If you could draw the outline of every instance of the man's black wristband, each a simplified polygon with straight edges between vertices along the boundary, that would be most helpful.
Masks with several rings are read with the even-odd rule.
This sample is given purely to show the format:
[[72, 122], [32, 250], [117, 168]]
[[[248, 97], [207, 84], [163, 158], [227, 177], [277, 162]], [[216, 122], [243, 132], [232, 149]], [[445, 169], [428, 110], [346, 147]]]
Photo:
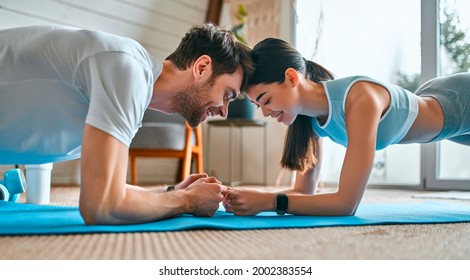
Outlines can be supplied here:
[[174, 185], [171, 185], [167, 187], [167, 192], [172, 191], [176, 188], [175, 187]]

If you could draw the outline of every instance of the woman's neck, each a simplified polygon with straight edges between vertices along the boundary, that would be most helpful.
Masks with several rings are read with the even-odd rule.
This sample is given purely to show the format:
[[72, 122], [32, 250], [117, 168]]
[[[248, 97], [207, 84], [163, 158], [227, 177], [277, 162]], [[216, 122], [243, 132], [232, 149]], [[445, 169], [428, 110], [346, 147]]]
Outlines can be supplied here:
[[302, 105], [302, 108], [300, 114], [309, 116], [321, 119], [327, 117], [329, 112], [329, 106], [328, 101], [324, 87], [321, 83], [316, 83], [304, 77], [299, 84], [300, 101]]

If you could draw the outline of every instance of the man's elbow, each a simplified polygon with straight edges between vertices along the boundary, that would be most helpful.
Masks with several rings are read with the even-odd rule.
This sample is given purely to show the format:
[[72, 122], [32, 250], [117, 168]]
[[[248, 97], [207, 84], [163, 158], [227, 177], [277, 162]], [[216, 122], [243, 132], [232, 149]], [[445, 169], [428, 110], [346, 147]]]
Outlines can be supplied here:
[[96, 223], [96, 218], [97, 214], [95, 209], [92, 208], [94, 207], [85, 206], [81, 204], [80, 205], [79, 207], [80, 213], [86, 225], [95, 225]]
[[104, 207], [97, 207], [94, 205], [80, 203], [79, 209], [82, 217], [86, 225], [110, 224], [111, 224], [109, 217], [109, 213], [110, 213], [109, 209], [104, 209]]

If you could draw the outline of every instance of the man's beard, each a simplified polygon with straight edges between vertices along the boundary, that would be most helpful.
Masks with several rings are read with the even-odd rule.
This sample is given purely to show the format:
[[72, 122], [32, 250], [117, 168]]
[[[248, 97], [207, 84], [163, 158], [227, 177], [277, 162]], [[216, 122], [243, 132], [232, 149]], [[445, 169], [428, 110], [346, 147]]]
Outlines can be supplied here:
[[177, 93], [173, 99], [172, 104], [174, 111], [185, 119], [191, 127], [197, 127], [201, 122], [204, 115], [206, 111], [205, 107], [209, 99], [210, 95], [209, 91], [212, 85], [213, 84], [209, 82], [199, 85], [190, 85], [185, 88], [181, 91]]

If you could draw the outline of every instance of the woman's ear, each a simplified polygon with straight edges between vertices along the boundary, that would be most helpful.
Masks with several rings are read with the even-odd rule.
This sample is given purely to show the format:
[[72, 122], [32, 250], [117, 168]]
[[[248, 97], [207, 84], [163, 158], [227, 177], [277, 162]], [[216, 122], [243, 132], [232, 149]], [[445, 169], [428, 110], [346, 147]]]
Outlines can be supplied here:
[[287, 82], [289, 86], [295, 87], [298, 85], [299, 81], [299, 77], [298, 73], [295, 69], [291, 68], [287, 68], [285, 72], [285, 82]]
[[212, 60], [210, 56], [206, 55], [202, 55], [194, 62], [192, 70], [194, 78], [198, 80], [205, 77], [210, 77], [212, 74]]

